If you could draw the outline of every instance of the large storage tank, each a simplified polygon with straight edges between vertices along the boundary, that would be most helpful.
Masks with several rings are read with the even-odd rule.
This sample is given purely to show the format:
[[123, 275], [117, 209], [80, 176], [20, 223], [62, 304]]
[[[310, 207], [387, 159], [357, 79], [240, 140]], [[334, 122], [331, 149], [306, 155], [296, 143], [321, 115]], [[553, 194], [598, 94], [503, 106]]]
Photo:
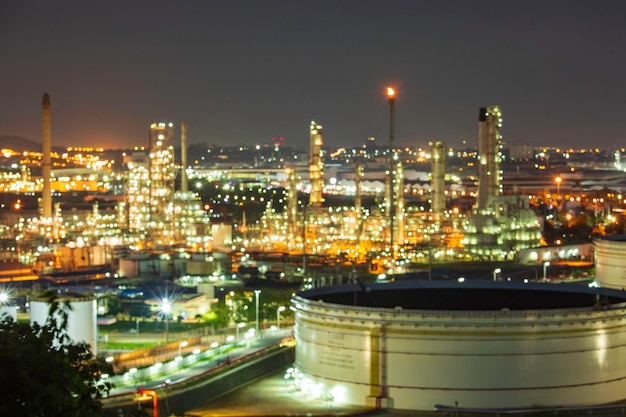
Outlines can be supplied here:
[[[68, 319], [67, 333], [71, 340], [75, 342], [84, 342], [90, 345], [93, 354], [97, 355], [97, 310], [96, 299], [92, 297], [73, 295], [58, 295], [56, 300], [62, 303], [68, 303], [71, 308], [69, 312]], [[30, 303], [30, 311], [31, 315], [30, 320], [31, 325], [35, 323], [43, 325], [47, 322], [49, 314], [50, 304], [46, 299], [40, 298], [33, 298]]]
[[393, 283], [351, 285], [320, 288], [299, 293], [292, 300], [295, 317], [296, 363], [295, 382], [302, 391], [336, 402], [395, 409], [426, 410], [452, 408], [491, 410], [514, 410], [559, 407], [591, 406], [622, 401], [626, 395], [626, 292], [616, 290], [563, 284], [489, 282], [398, 281]]
[[596, 281], [600, 286], [621, 289], [626, 289], [626, 235], [617, 235], [615, 236], [610, 236], [594, 239], [594, 256]]

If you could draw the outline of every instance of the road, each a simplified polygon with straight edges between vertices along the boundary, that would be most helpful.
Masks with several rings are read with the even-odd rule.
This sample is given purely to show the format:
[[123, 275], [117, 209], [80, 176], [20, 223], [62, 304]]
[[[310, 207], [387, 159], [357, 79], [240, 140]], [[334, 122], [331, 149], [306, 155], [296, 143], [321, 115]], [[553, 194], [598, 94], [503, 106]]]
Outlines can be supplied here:
[[193, 353], [176, 360], [163, 363], [159, 362], [147, 368], [141, 369], [131, 369], [120, 375], [113, 376], [108, 379], [115, 387], [109, 392], [109, 397], [113, 397], [136, 393], [142, 385], [145, 389], [156, 389], [174, 386], [198, 375], [204, 374], [229, 362], [235, 362], [239, 358], [243, 357], [276, 344], [291, 334], [291, 329], [282, 329], [284, 330], [266, 331], [263, 337], [247, 341], [243, 340], [236, 346], [232, 344], [213, 348], [209, 346], [197, 353]]

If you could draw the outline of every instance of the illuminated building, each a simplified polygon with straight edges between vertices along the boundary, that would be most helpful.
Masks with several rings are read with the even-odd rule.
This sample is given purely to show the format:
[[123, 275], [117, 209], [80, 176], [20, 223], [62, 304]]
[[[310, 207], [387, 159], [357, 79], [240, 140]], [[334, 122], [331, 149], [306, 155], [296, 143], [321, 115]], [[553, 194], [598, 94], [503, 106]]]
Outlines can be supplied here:
[[436, 221], [440, 223], [444, 215], [445, 209], [445, 144], [440, 141], [430, 143], [431, 149], [432, 172], [431, 187], [432, 199], [431, 210]]
[[464, 233], [463, 246], [473, 259], [513, 259], [520, 249], [539, 246], [541, 237], [541, 228], [535, 212], [530, 209], [528, 199], [518, 194], [510, 195], [501, 195], [501, 175], [500, 164], [502, 160], [502, 136], [500, 132], [502, 125], [502, 114], [498, 105], [480, 109], [478, 129], [479, 143], [479, 156], [477, 195], [474, 211], [464, 222]]
[[120, 228], [132, 234], [139, 235], [142, 239], [145, 238], [150, 217], [149, 207], [150, 197], [149, 166], [148, 155], [144, 152], [135, 152], [127, 156], [125, 162], [128, 168], [126, 187], [125, 194], [127, 199], [126, 202], [119, 205], [119, 218]]
[[500, 186], [501, 176], [500, 165], [502, 158], [501, 154], [502, 144], [502, 137], [500, 130], [502, 127], [502, 114], [498, 105], [485, 108], [480, 108], [478, 130], [478, 149], [479, 155], [478, 178], [478, 187], [476, 209], [479, 213], [494, 213], [493, 200], [501, 193]]
[[172, 123], [153, 123], [150, 128], [148, 188], [148, 200], [149, 204], [148, 215], [148, 242], [156, 245], [173, 243], [173, 203], [174, 185], [176, 174], [176, 167], [174, 161], [174, 129]]
[[[147, 152], [135, 152], [126, 157], [128, 172], [125, 204], [120, 204], [119, 217], [120, 225], [125, 225], [129, 233], [136, 236], [140, 242], [145, 242], [145, 248], [156, 247], [164, 245], [184, 244], [199, 250], [207, 250], [210, 244], [209, 222], [197, 193], [185, 190], [187, 181], [181, 181], [183, 190], [175, 192], [174, 185], [176, 170], [174, 159], [174, 128], [172, 123], [153, 123], [150, 128], [150, 146]], [[182, 142], [186, 143], [186, 124], [182, 124], [181, 132]], [[187, 161], [183, 161], [181, 177], [186, 178], [185, 166]]]
[[309, 204], [315, 207], [321, 206], [323, 199], [324, 177], [324, 173], [323, 152], [322, 148], [323, 144], [323, 137], [322, 126], [312, 121], [310, 128], [310, 143], [309, 166], [309, 180], [311, 188], [309, 200]]
[[211, 249], [210, 228], [209, 220], [204, 210], [200, 198], [197, 193], [188, 191], [176, 191], [173, 197], [173, 243], [183, 244], [195, 250], [207, 250]]

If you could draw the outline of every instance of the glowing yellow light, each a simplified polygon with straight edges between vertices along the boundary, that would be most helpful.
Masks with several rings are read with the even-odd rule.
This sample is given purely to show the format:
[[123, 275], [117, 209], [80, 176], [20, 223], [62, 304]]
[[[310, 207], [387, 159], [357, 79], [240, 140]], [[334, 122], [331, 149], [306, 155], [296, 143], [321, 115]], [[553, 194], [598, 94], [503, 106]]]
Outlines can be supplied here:
[[389, 99], [394, 99], [395, 97], [395, 90], [391, 87], [387, 87], [387, 95]]

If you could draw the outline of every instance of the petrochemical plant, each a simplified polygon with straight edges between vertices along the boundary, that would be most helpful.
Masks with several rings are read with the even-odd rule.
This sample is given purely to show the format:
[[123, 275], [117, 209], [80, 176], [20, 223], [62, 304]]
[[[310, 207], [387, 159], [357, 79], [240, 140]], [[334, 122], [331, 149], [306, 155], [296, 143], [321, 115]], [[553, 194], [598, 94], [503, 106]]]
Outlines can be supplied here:
[[[513, 260], [521, 249], [539, 247], [541, 239], [541, 224], [535, 212], [529, 208], [529, 196], [516, 193], [502, 193], [502, 114], [498, 105], [479, 109], [477, 175], [474, 188], [460, 187], [446, 167], [446, 158], [450, 151], [441, 140], [432, 142], [424, 160], [430, 161], [430, 170], [425, 172], [405, 167], [405, 157], [393, 145], [395, 91], [389, 89], [391, 127], [389, 146], [378, 148], [375, 153], [355, 155], [340, 172], [350, 185], [342, 187], [326, 175], [324, 137], [323, 126], [311, 121], [308, 167], [287, 162], [274, 169], [207, 170], [191, 168], [187, 157], [187, 124], [180, 125], [180, 163], [176, 162], [175, 148], [177, 137], [173, 123], [154, 123], [149, 127], [149, 146], [124, 154], [125, 172], [116, 175], [105, 168], [97, 172], [92, 164], [91, 176], [95, 176], [91, 209], [62, 212], [58, 190], [61, 169], [54, 177], [51, 160], [50, 97], [45, 93], [43, 100], [43, 150], [41, 180], [19, 175], [17, 191], [41, 193], [39, 215], [19, 218], [13, 231], [21, 262], [38, 264], [36, 270], [70, 270], [99, 265], [119, 265], [118, 259], [185, 251], [188, 255], [239, 252], [283, 252], [292, 256], [330, 257], [356, 263], [370, 263], [372, 273], [403, 272], [412, 265], [445, 260]], [[280, 199], [269, 199], [253, 223], [247, 223], [245, 209], [240, 217], [225, 221], [211, 216], [210, 204], [203, 203], [198, 190], [190, 191], [188, 182], [232, 181], [234, 189], [252, 178], [264, 178], [284, 191]], [[428, 203], [416, 205], [411, 198], [417, 190], [406, 183], [406, 178], [423, 177], [428, 189], [419, 189], [419, 195]], [[475, 204], [464, 209], [451, 204], [452, 196], [475, 197]], [[351, 197], [342, 204], [325, 204], [325, 197], [329, 192]], [[68, 173], [65, 188], [89, 176]], [[112, 181], [122, 184], [113, 192]], [[112, 202], [105, 211], [99, 204]], [[225, 186], [224, 199], [229, 200]]]
[[[299, 284], [302, 291], [291, 298], [297, 352], [293, 383], [315, 396], [322, 391], [339, 403], [401, 409], [452, 409], [461, 404], [472, 409], [531, 408], [537, 405], [591, 406], [622, 400], [624, 302], [624, 236], [567, 241], [565, 234], [547, 239], [545, 219], [568, 223], [591, 205], [598, 232], [624, 225], [626, 178], [617, 152], [608, 170], [589, 173], [572, 151], [560, 152], [570, 162], [560, 165], [547, 149], [536, 152], [522, 147], [504, 152], [502, 131], [504, 118], [499, 106], [481, 107], [478, 114], [477, 146], [455, 151], [436, 139], [425, 149], [398, 148], [394, 145], [396, 90], [388, 88], [389, 142], [380, 147], [372, 137], [359, 149], [325, 147], [323, 126], [315, 121], [310, 123], [308, 152], [284, 151], [280, 140], [248, 153], [254, 157], [240, 164], [226, 149], [208, 149], [205, 155], [189, 152], [187, 123], [154, 122], [149, 126], [147, 146], [121, 152], [123, 169], [89, 149], [69, 149], [61, 155], [51, 149], [51, 98], [45, 93], [42, 104], [42, 153], [3, 151], [6, 161], [20, 160], [0, 178], [0, 190], [17, 200], [3, 199], [2, 259], [19, 269], [2, 271], [1, 282], [47, 279], [56, 284], [81, 279], [150, 277], [157, 281], [197, 287], [197, 292], [178, 302], [187, 310], [183, 313], [166, 298], [145, 299], [147, 307], [181, 318], [202, 317], [216, 300], [214, 282], [256, 271], [265, 262], [265, 279]], [[511, 261], [543, 268], [543, 280], [535, 269], [535, 281], [545, 281], [547, 266], [565, 260], [596, 267], [595, 283], [604, 288], [562, 287], [543, 283], [504, 279], [498, 266], [480, 279], [402, 280], [401, 275], [433, 268], [433, 264], [485, 261], [489, 266]], [[71, 338], [89, 343], [97, 353], [97, 303], [95, 295], [63, 294], [74, 310], [68, 325]], [[310, 280], [316, 271], [329, 265], [351, 272], [345, 281]], [[35, 296], [30, 303], [31, 323], [41, 323], [48, 319], [47, 299]], [[259, 330], [259, 289], [255, 289], [256, 330]], [[525, 162], [505, 172], [507, 158]], [[25, 199], [36, 200], [36, 209], [26, 210]], [[233, 314], [238, 304], [231, 299], [224, 303]], [[208, 154], [216, 161], [211, 167], [201, 163]], [[573, 372], [573, 362], [586, 364], [582, 371]], [[287, 307], [276, 305], [276, 322]], [[41, 177], [31, 175], [30, 167], [41, 168]], [[546, 175], [550, 163], [559, 176]]]

